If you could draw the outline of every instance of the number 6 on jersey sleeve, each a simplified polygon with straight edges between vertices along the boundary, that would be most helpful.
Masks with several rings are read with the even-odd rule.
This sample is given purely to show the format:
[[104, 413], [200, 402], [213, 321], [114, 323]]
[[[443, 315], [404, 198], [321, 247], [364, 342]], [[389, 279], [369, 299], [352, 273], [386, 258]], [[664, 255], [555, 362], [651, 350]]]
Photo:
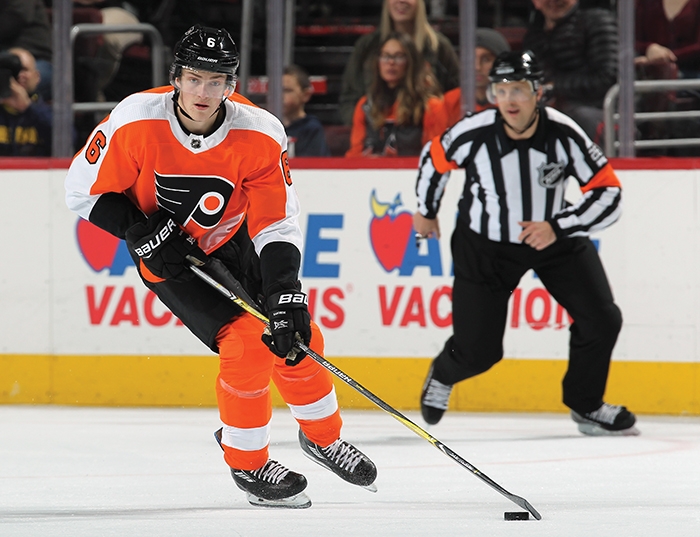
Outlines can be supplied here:
[[292, 186], [292, 182], [291, 171], [289, 165], [288, 155], [287, 151], [284, 151], [281, 156], [281, 163], [282, 169], [284, 176], [285, 181], [288, 186]]
[[95, 134], [89, 144], [87, 145], [85, 153], [85, 157], [89, 164], [95, 164], [99, 159], [101, 155], [102, 150], [106, 147], [106, 137], [104, 133], [100, 130], [95, 133]]

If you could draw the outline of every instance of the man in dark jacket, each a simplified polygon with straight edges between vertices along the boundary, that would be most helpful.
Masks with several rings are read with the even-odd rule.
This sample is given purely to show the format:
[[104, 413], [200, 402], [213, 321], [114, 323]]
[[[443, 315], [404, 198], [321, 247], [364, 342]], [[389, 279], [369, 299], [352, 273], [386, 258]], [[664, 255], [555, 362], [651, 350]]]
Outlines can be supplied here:
[[12, 48], [7, 52], [19, 58], [21, 69], [16, 77], [11, 77], [9, 81], [9, 89], [6, 97], [0, 98], [0, 156], [23, 156], [28, 157], [51, 156], [52, 134], [52, 110], [50, 104], [46, 103], [36, 91], [41, 79], [34, 57], [28, 50], [20, 48]]
[[605, 94], [617, 79], [618, 38], [615, 17], [609, 10], [593, 8], [587, 9], [580, 7], [578, 0], [531, 0], [537, 11], [524, 38], [523, 48], [533, 50], [544, 66], [546, 83], [551, 86], [552, 105], [573, 118], [595, 143], [601, 143], [603, 114], [602, 109]]
[[15, 47], [22, 48], [29, 51], [35, 59], [37, 68], [41, 75], [41, 81], [37, 91], [45, 100], [50, 100], [51, 96], [52, 66], [52, 52], [51, 29], [47, 10], [43, 0], [3, 0], [0, 4], [0, 52]]

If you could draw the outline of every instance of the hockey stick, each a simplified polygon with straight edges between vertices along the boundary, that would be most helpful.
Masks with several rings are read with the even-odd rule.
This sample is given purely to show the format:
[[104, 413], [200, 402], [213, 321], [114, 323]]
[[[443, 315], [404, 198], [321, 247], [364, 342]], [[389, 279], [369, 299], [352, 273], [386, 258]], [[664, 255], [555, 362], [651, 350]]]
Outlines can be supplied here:
[[[478, 478], [520, 507], [532, 514], [538, 520], [542, 519], [540, 513], [525, 499], [509, 492], [455, 452], [405, 416], [368, 390], [302, 342], [295, 342], [296, 347], [333, 374], [418, 435], [428, 441], [439, 450], [473, 474]], [[244, 300], [248, 295], [238, 281], [233, 278], [229, 278], [229, 284], [234, 290], [228, 288], [193, 264], [189, 268], [201, 279], [244, 310], [258, 319], [269, 327], [269, 320], [254, 304], [250, 299]]]

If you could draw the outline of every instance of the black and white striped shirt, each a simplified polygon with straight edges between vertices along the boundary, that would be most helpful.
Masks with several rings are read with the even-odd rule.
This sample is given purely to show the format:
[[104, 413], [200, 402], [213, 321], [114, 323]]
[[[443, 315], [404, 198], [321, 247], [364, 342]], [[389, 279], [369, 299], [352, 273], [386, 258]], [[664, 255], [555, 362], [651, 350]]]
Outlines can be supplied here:
[[[420, 156], [416, 192], [418, 199], [418, 212], [428, 218], [435, 218], [452, 169], [463, 168], [467, 171], [464, 192], [459, 204], [459, 217], [474, 231], [494, 241], [516, 243], [522, 228], [518, 223], [524, 221], [549, 221], [558, 238], [565, 236], [582, 236], [607, 227], [619, 218], [621, 211], [621, 187], [618, 178], [599, 147], [592, 142], [578, 125], [567, 116], [549, 107], [540, 109], [539, 123], [533, 136], [525, 140], [513, 140], [506, 136], [502, 119], [497, 110], [487, 110], [461, 120], [443, 134], [425, 145]], [[564, 199], [567, 183], [572, 178], [577, 181], [584, 195], [573, 205]]]

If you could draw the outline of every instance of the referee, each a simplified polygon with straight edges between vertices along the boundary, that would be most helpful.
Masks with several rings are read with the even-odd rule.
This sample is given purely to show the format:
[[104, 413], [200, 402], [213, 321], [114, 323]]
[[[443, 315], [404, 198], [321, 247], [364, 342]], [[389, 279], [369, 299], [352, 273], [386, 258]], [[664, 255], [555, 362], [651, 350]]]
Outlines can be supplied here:
[[[453, 333], [438, 356], [433, 360], [421, 396], [422, 416], [428, 424], [437, 424], [447, 408], [453, 384], [486, 371], [503, 358], [503, 341], [509, 297], [527, 270], [534, 269], [545, 287], [574, 320], [570, 328], [569, 363], [563, 382], [563, 400], [582, 433], [590, 435], [637, 435], [636, 417], [624, 407], [603, 402], [611, 355], [623, 322], [598, 255], [588, 235], [614, 223], [621, 214], [621, 184], [602, 152], [573, 120], [556, 110], [540, 105], [542, 72], [533, 53], [506, 52], [498, 56], [490, 72], [490, 96], [498, 107], [465, 118], [423, 148], [416, 187], [418, 210], [414, 216], [414, 229], [423, 237], [439, 237], [438, 209], [451, 169], [465, 168], [466, 182], [451, 243], [455, 274], [452, 299]], [[567, 182], [572, 177], [579, 185], [584, 196], [573, 206], [564, 199]]]

